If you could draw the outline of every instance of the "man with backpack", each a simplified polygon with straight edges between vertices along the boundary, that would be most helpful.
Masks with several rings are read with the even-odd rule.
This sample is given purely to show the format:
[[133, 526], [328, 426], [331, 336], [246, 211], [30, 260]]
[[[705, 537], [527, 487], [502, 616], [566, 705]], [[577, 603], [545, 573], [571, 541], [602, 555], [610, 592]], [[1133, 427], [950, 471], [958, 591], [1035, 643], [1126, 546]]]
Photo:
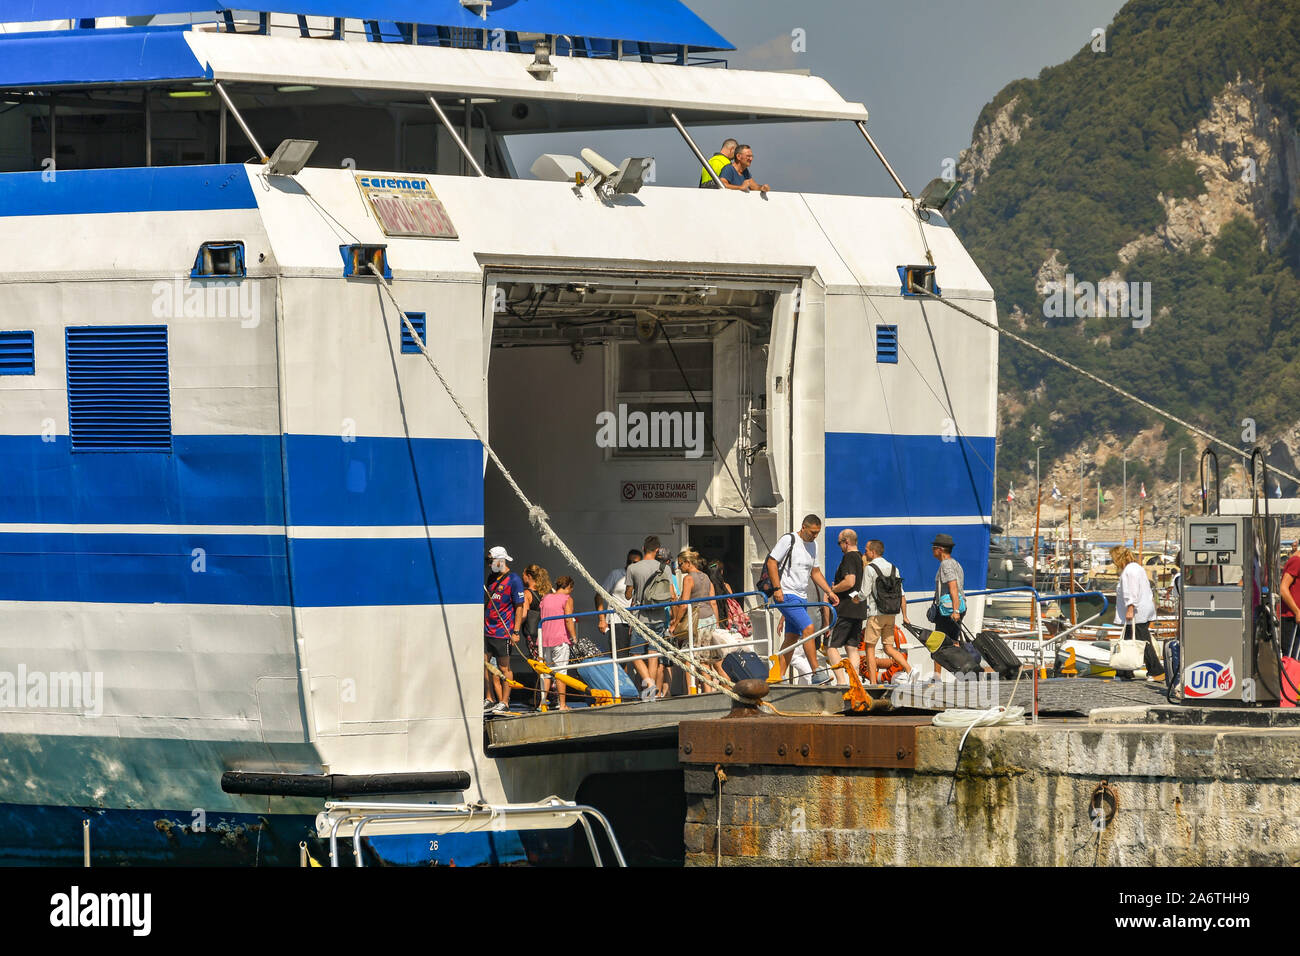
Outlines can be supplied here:
[[[861, 590], [866, 597], [866, 647], [869, 681], [874, 685], [878, 679], [878, 665], [882, 662], [892, 661], [900, 666], [907, 675], [912, 672], [905, 655], [896, 647], [894, 640], [896, 619], [900, 616], [905, 620], [906, 602], [901, 579], [895, 566], [883, 557], [884, 543], [874, 538], [866, 543], [866, 561]], [[878, 641], [886, 657], [882, 660], [877, 658], [876, 647]]]
[[[678, 599], [666, 552], [662, 554], [659, 537], [652, 535], [645, 539], [642, 552], [644, 557], [628, 567], [625, 595], [633, 607], [670, 602]], [[643, 696], [652, 700], [656, 694], [664, 697], [666, 691], [667, 661], [657, 656], [632, 662], [641, 681]], [[633, 612], [639, 620], [662, 639], [666, 634], [668, 609], [660, 607]], [[635, 631], [631, 631], [628, 638], [629, 652], [633, 655], [648, 654], [655, 650]]]

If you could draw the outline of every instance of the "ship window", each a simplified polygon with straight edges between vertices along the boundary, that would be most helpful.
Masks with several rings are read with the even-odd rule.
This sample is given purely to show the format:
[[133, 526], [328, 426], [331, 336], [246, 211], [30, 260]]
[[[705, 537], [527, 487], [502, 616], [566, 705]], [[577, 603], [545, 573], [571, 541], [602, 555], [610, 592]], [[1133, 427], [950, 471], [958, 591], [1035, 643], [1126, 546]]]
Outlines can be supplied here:
[[941, 291], [937, 285], [934, 266], [926, 265], [906, 265], [897, 267], [901, 285], [901, 291], [904, 296], [918, 297], [918, 293], [912, 291], [913, 287], [918, 287], [934, 295], [941, 295]]
[[33, 375], [35, 370], [34, 363], [34, 332], [30, 330], [22, 331], [13, 331], [5, 330], [0, 332], [0, 375]]
[[70, 438], [73, 452], [171, 452], [171, 442], [167, 326], [112, 326], [108, 327], [68, 327], [65, 331]]
[[[612, 448], [612, 456], [620, 458], [683, 458], [689, 451], [692, 457], [712, 457], [712, 448], [707, 436], [712, 434], [713, 392], [713, 342], [686, 342], [674, 340], [671, 348], [662, 340], [648, 344], [627, 342], [617, 345], [613, 412], [619, 438]], [[697, 412], [703, 415], [702, 429], [696, 416]]]
[[878, 363], [887, 364], [898, 364], [898, 327], [894, 325], [876, 325], [876, 354]]
[[[426, 314], [421, 312], [410, 312], [405, 315], [421, 341], [427, 344], [426, 331]], [[401, 352], [405, 354], [422, 354], [404, 321], [401, 325]]]
[[391, 280], [392, 274], [387, 258], [386, 245], [353, 244], [339, 246], [344, 265], [343, 277], [373, 277], [369, 267], [373, 265], [385, 278]]
[[243, 243], [238, 241], [224, 241], [222, 242], [204, 242], [200, 247], [191, 274], [191, 278], [216, 277], [246, 277], [245, 255]]

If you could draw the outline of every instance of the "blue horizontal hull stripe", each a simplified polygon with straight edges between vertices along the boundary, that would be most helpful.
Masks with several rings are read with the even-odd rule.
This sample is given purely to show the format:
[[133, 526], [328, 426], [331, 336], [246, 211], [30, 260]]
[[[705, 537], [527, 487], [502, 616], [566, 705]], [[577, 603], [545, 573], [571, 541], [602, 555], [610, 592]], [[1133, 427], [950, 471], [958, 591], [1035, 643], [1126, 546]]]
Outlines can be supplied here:
[[[37, 436], [0, 436], [0, 524], [284, 525], [284, 517], [279, 436], [174, 436], [172, 455], [152, 453], [71, 453], [66, 435], [47, 443]], [[482, 447], [473, 440], [368, 438], [345, 441], [336, 436], [287, 436], [291, 523], [300, 526], [481, 525], [483, 521]]]
[[854, 517], [935, 516], [970, 514], [986, 516], [991, 515], [995, 438], [956, 436], [948, 440], [938, 435], [917, 436], [884, 434], [827, 433], [825, 437], [825, 501], [828, 514]]
[[[203, 604], [254, 606], [287, 606], [290, 602], [284, 537], [275, 535], [0, 533], [0, 600], [40, 602]], [[477, 604], [481, 601], [482, 542], [480, 538], [412, 539], [297, 539], [291, 543], [295, 579], [294, 602], [298, 607]]]
[[411, 539], [296, 539], [291, 542], [295, 605], [301, 607], [313, 607], [483, 604], [483, 546], [481, 538]]
[[283, 536], [251, 535], [204, 535], [0, 533], [0, 599], [16, 601], [148, 604], [197, 604], [283, 606], [290, 604]]
[[47, 443], [37, 436], [0, 436], [0, 523], [107, 524], [284, 525], [279, 436], [230, 436], [174, 436], [172, 453], [72, 453], [67, 435]]
[[[84, 170], [58, 170], [53, 181], [47, 181], [43, 172], [0, 173], [0, 217], [120, 213], [255, 209], [257, 205], [244, 166], [229, 164], [223, 165]], [[6, 53], [8, 48], [0, 45], [0, 53]]]
[[347, 442], [336, 436], [290, 435], [286, 440], [289, 469], [289, 523], [300, 526], [323, 525], [375, 526], [386, 525], [479, 525], [483, 523], [483, 447], [475, 440], [443, 439], [361, 438]]
[[941, 523], [918, 525], [883, 525], [857, 526], [847, 525], [830, 518], [823, 538], [834, 553], [823, 557], [826, 564], [823, 569], [832, 580], [841, 554], [835, 543], [841, 530], [851, 528], [858, 534], [859, 551], [869, 539], [879, 539], [885, 546], [885, 557], [897, 566], [906, 591], [932, 591], [938, 565], [932, 554], [931, 543], [937, 533], [948, 533], [954, 540], [953, 556], [963, 565], [964, 585], [968, 591], [986, 588], [990, 533], [988, 525], [958, 525]]

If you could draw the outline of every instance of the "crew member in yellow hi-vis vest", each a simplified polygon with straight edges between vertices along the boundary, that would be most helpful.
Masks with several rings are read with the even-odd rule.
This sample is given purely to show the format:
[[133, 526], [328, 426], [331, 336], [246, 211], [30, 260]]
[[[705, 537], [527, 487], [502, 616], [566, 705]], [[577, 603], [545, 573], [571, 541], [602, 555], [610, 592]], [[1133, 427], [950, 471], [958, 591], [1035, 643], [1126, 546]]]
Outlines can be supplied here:
[[[727, 139], [722, 145], [718, 152], [709, 159], [709, 164], [715, 173], [720, 176], [722, 170], [734, 157], [738, 142], [734, 139]], [[700, 188], [718, 188], [708, 170], [702, 167], [701, 171]]]

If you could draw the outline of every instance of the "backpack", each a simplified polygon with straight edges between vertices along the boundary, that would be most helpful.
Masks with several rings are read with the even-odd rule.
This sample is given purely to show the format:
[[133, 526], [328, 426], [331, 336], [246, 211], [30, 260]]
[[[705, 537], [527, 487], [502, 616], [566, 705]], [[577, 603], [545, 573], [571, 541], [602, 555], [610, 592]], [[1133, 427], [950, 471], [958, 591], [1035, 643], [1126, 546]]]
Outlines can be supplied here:
[[642, 604], [657, 604], [671, 601], [673, 597], [673, 591], [671, 581], [666, 573], [666, 567], [665, 563], [660, 563], [659, 569], [647, 582], [642, 593]]
[[900, 577], [898, 576], [897, 567], [891, 565], [891, 571], [889, 576], [885, 577], [878, 566], [874, 566], [874, 560], [872, 564], [877, 573], [873, 582], [872, 597], [879, 615], [893, 615], [901, 612], [903, 591]]
[[[756, 580], [756, 589], [770, 599], [776, 590], [773, 585], [765, 559], [761, 571]], [[783, 576], [788, 569], [792, 560], [794, 544], [793, 540], [787, 554], [778, 564], [778, 574]], [[793, 539], [794, 532], [788, 535]]]
[[735, 598], [727, 597], [725, 603], [727, 614], [727, 628], [747, 638], [752, 636], [752, 623], [739, 602]]

